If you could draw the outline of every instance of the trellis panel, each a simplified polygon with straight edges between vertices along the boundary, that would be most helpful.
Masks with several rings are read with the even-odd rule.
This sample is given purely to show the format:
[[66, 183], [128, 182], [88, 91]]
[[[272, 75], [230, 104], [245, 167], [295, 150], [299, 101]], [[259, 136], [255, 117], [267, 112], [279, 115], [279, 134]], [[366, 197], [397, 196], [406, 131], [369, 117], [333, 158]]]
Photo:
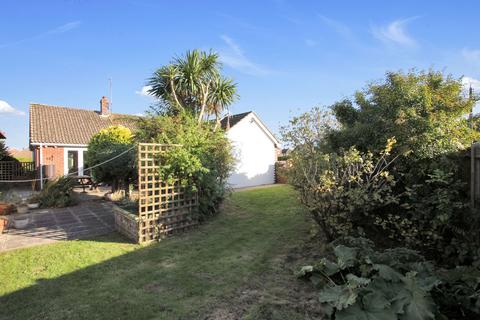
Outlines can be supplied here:
[[187, 186], [182, 186], [178, 180], [174, 180], [171, 184], [161, 180], [158, 171], [160, 165], [159, 156], [170, 148], [181, 146], [173, 145], [141, 143], [138, 147], [138, 161], [139, 217], [139, 242], [146, 242], [159, 239], [171, 234], [183, 231], [197, 224], [197, 220], [195, 217], [195, 212], [198, 206], [198, 200], [197, 193], [190, 190]]

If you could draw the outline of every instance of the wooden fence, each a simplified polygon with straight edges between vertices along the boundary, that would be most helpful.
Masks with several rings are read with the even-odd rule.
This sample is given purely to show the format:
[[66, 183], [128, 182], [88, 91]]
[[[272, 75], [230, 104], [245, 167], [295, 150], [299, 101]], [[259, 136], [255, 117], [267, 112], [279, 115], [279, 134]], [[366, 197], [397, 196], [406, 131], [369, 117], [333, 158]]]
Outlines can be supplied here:
[[29, 162], [7, 161], [0, 161], [0, 180], [7, 181], [14, 180], [25, 180], [34, 178], [36, 176], [36, 172], [34, 162]]
[[471, 147], [470, 154], [470, 176], [468, 180], [470, 187], [470, 205], [472, 210], [480, 208], [480, 143], [473, 143]]
[[168, 148], [177, 147], [172, 145], [141, 143], [138, 147], [138, 179], [139, 197], [138, 228], [139, 236], [137, 241], [141, 243], [159, 239], [167, 235], [185, 230], [197, 224], [197, 220], [194, 216], [198, 205], [198, 200], [197, 193], [192, 191], [186, 186], [181, 185], [178, 180], [172, 181], [168, 183], [162, 180], [159, 175], [158, 170], [161, 164], [160, 157]]

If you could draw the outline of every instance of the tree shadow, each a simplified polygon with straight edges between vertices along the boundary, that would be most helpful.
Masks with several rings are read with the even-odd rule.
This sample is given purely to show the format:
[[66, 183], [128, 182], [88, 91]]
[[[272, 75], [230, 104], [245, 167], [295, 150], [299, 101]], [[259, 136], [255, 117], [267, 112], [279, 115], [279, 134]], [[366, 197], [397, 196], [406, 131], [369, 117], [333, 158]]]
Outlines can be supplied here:
[[[122, 250], [119, 255], [86, 267], [74, 266], [75, 271], [53, 278], [38, 278], [34, 284], [0, 297], [0, 319], [190, 319], [205, 318], [220, 301], [233, 301], [238, 293], [238, 289], [250, 281], [252, 275], [259, 276], [268, 269], [270, 261], [282, 248], [281, 243], [292, 243], [299, 233], [300, 223], [293, 223], [291, 213], [279, 214], [278, 209], [293, 205], [287, 197], [279, 197], [278, 208], [264, 209], [260, 214], [261, 220], [251, 215], [222, 215], [188, 233], [179, 235], [145, 246], [129, 244], [128, 240], [118, 235], [111, 235], [88, 240], [96, 246], [82, 252], [73, 251], [67, 254], [79, 255], [74, 261], [67, 263], [83, 263], [89, 259], [90, 250]], [[47, 264], [45, 268], [55, 270], [55, 261]], [[265, 215], [271, 209], [272, 215]], [[31, 278], [35, 275], [24, 275]]]

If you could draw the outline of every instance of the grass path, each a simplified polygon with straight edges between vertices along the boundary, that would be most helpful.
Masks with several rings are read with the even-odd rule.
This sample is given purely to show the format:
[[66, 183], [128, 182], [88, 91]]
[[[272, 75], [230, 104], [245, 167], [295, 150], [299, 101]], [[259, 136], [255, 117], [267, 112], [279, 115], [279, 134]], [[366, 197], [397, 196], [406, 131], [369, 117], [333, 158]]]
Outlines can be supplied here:
[[222, 214], [187, 234], [175, 237], [147, 246], [136, 245], [125, 242], [122, 237], [114, 234], [88, 241], [73, 241], [24, 249], [0, 254], [0, 319], [239, 319], [264, 319], [267, 313], [269, 318], [288, 319], [301, 318], [300, 313], [283, 308], [266, 309], [265, 304], [281, 301], [289, 289], [289, 282], [293, 277], [290, 272], [282, 268], [282, 257], [307, 236], [307, 223], [293, 192], [288, 186], [237, 192], [233, 194]]

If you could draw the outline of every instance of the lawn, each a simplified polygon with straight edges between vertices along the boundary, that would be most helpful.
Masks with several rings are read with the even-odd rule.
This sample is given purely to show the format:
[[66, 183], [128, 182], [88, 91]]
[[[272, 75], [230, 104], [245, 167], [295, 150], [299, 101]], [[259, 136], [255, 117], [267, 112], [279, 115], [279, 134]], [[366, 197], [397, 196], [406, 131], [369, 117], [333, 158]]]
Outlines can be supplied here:
[[295, 279], [288, 265], [289, 255], [308, 238], [309, 224], [291, 188], [284, 186], [236, 192], [227, 202], [223, 213], [189, 233], [171, 238], [146, 246], [135, 245], [127, 242], [120, 236], [115, 234], [86, 241], [72, 241], [18, 250], [0, 254], [0, 319], [247, 319], [304, 319], [306, 311], [299, 306], [302, 302], [301, 294], [308, 286]]

